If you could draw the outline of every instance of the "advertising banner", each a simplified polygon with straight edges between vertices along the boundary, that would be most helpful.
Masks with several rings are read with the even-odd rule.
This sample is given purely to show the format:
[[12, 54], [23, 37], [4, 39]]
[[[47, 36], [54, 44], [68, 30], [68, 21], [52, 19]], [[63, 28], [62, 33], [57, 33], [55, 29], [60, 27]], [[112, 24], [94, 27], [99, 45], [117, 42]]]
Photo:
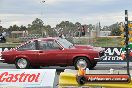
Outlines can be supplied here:
[[105, 49], [105, 54], [106, 58], [102, 60], [104, 61], [101, 62], [124, 62], [124, 61], [121, 57], [121, 47], [104, 47]]
[[29, 88], [34, 87], [53, 88], [55, 78], [56, 72], [56, 70], [54, 69], [34, 69], [36, 70], [32, 69], [0, 69], [0, 86], [3, 87], [25, 87], [23, 88], [27, 87], [31, 87]]

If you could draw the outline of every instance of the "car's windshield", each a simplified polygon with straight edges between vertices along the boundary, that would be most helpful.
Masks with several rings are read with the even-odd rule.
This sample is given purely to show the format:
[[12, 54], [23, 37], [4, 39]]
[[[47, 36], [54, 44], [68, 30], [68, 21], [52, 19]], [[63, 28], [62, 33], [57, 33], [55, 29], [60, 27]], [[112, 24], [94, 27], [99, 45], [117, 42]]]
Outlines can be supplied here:
[[57, 41], [65, 48], [69, 48], [73, 46], [73, 44], [65, 39], [61, 38], [57, 39]]

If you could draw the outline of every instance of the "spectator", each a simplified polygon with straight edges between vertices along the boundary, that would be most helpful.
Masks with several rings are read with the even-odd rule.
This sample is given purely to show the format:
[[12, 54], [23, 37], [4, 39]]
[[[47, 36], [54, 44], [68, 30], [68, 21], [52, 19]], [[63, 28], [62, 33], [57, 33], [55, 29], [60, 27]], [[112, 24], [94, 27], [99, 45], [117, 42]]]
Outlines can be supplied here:
[[0, 43], [5, 43], [6, 42], [5, 35], [6, 37], [6, 32], [2, 32], [4, 33], [0, 34]]
[[64, 34], [62, 33], [58, 36], [61, 38], [65, 38]]

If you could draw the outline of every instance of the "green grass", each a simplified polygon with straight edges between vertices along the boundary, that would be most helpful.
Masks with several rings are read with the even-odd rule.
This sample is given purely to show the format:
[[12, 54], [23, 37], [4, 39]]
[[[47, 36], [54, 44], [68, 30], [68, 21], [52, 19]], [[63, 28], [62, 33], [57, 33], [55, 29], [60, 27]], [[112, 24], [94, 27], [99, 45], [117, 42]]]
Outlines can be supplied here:
[[122, 39], [120, 38], [116, 38], [112, 37], [114, 38], [96, 38], [96, 40], [93, 44], [93, 46], [97, 46], [106, 47], [121, 47], [121, 44], [120, 43]]
[[15, 47], [21, 44], [19, 43], [0, 43], [0, 47]]
[[[73, 40], [69, 39], [69, 41], [74, 42], [74, 44], [89, 45], [103, 47], [121, 47], [120, 43], [122, 39], [120, 38], [110, 37], [96, 38], [90, 38], [90, 39], [86, 37], [83, 37], [79, 38], [73, 38]], [[17, 43], [11, 42], [9, 43], [0, 43], [0, 47], [15, 47], [21, 44], [22, 43]], [[12, 41], [14, 40], [9, 40]]]
[[77, 44], [89, 45], [103, 47], [121, 47], [120, 43], [122, 39], [118, 37], [119, 38], [111, 37], [106, 37], [100, 38], [102, 37], [98, 38], [92, 38], [90, 39], [86, 37], [81, 37], [83, 38], [74, 38], [74, 43]]

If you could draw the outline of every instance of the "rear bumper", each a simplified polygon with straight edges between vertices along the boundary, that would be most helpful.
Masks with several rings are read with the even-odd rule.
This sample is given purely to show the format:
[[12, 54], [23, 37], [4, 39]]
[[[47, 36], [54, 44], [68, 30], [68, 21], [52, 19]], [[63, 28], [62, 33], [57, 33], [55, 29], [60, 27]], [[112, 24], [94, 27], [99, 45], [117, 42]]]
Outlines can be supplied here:
[[105, 56], [101, 56], [103, 57], [95, 58], [93, 59], [98, 62], [101, 61], [107, 57]]

